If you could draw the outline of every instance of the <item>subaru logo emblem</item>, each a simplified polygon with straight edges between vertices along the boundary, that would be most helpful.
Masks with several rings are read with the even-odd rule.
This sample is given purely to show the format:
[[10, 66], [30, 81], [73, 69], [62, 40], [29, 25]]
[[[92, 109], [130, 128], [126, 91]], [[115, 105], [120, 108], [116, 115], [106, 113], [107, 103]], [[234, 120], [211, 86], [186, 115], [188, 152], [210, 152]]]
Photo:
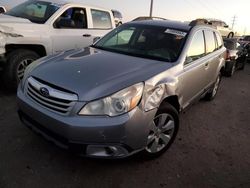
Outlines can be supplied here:
[[45, 97], [49, 97], [50, 95], [50, 94], [48, 89], [44, 87], [41, 87], [40, 90], [41, 95]]

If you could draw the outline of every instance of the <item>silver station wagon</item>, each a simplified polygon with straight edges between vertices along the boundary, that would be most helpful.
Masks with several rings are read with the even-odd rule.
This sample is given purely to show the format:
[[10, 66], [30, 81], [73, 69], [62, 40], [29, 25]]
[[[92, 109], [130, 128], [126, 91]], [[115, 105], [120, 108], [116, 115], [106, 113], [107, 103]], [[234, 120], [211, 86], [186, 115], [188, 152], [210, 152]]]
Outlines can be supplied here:
[[179, 126], [179, 113], [195, 101], [203, 97], [210, 100], [216, 96], [225, 64], [225, 49], [220, 34], [213, 28], [194, 21], [189, 24], [170, 21], [139, 21], [125, 24], [113, 30], [90, 47], [82, 49], [66, 51], [55, 55], [48, 56], [36, 61], [28, 67], [18, 89], [18, 111], [21, 121], [34, 131], [40, 134], [57, 145], [75, 152], [83, 156], [107, 158], [124, 158], [141, 151], [146, 157], [155, 157], [160, 155], [169, 148], [177, 134]]

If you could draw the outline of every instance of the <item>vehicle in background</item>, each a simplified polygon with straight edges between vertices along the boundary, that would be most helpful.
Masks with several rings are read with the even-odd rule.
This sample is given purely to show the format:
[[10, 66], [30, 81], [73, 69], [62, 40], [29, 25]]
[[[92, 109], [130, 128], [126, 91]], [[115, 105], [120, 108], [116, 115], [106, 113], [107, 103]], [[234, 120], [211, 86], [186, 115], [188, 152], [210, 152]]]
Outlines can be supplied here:
[[250, 63], [250, 43], [248, 43], [244, 45], [244, 48], [247, 54], [247, 62]]
[[117, 27], [123, 24], [123, 17], [121, 13], [119, 11], [115, 10], [111, 10], [113, 14], [114, 18], [114, 19], [116, 26]]
[[225, 62], [225, 49], [220, 33], [211, 27], [204, 25], [189, 25], [181, 22], [167, 21], [155, 21], [149, 20], [126, 23], [110, 32], [91, 47], [79, 50], [69, 51], [42, 59], [27, 68], [23, 79], [18, 88], [18, 105], [20, 118], [23, 123], [46, 138], [60, 146], [68, 149], [72, 149], [81, 155], [90, 157], [113, 158], [123, 158], [142, 151], [147, 157], [156, 157], [164, 153], [173, 143], [179, 128], [179, 113], [204, 96], [208, 100], [214, 99], [218, 91]]
[[233, 38], [234, 37], [234, 33], [232, 29], [230, 29], [228, 25], [223, 21], [214, 19], [196, 19], [199, 20], [204, 20], [204, 22], [206, 22], [210, 25], [217, 29], [223, 37], [229, 38]]
[[7, 12], [6, 11], [5, 7], [4, 6], [0, 6], [0, 14]]
[[218, 20], [208, 20], [211, 24], [212, 26], [216, 27], [216, 29], [220, 32], [223, 37], [231, 38], [235, 37], [233, 36], [235, 35], [233, 30], [229, 28], [229, 24], [228, 26], [224, 21]]
[[144, 16], [140, 16], [142, 17], [138, 17], [131, 21], [139, 21], [152, 20], [167, 20], [165, 18], [157, 17], [152, 17]]
[[237, 39], [232, 39], [224, 38], [223, 41], [224, 41], [224, 45], [227, 49], [226, 60], [225, 72], [224, 72], [226, 76], [233, 76], [234, 72], [237, 70], [243, 70], [245, 66], [247, 55], [247, 54], [244, 47], [240, 45], [237, 41]]
[[239, 43], [243, 45], [250, 43], [250, 35], [245, 35], [247, 36], [243, 36], [243, 37], [239, 39]]
[[112, 13], [110, 10], [102, 9], [84, 5], [85, 4], [72, 3], [62, 0], [39, 0], [37, 1], [27, 1], [13, 8], [0, 16], [0, 64], [3, 68], [3, 79], [6, 86], [10, 88], [16, 88], [18, 83], [23, 77], [26, 67], [38, 58], [48, 55], [56, 54], [62, 51], [90, 46], [97, 37], [101, 37], [113, 29], [115, 25]]

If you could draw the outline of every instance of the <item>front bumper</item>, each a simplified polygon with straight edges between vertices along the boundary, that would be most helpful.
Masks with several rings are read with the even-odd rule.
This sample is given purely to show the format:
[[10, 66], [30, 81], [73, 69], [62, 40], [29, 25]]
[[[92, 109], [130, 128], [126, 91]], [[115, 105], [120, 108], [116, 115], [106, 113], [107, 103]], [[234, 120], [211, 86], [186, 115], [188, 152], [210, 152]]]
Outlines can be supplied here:
[[[113, 158], [122, 158], [127, 157], [145, 148], [150, 125], [156, 112], [156, 109], [149, 112], [144, 112], [138, 107], [126, 114], [116, 117], [97, 116], [93, 117], [89, 116], [81, 116], [72, 114], [67, 116], [60, 115], [50, 111], [41, 106], [28, 97], [27, 95], [23, 93], [21, 89], [18, 89], [17, 98], [19, 111], [18, 111], [21, 121], [30, 128], [52, 142], [61, 147], [75, 152], [81, 155], [90, 157]], [[76, 104], [73, 110], [76, 112], [80, 110], [80, 106]]]

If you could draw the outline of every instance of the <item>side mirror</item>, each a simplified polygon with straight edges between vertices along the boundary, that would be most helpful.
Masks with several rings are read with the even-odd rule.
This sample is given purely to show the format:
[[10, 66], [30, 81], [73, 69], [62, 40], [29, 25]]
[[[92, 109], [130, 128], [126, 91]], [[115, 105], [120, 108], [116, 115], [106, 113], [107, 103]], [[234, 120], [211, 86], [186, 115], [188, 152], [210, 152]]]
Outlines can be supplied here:
[[186, 57], [185, 64], [188, 64], [192, 62], [193, 60], [193, 58], [191, 57]]
[[100, 37], [95, 37], [93, 40], [93, 44], [94, 44], [99, 40], [102, 38]]
[[225, 28], [229, 28], [229, 26], [228, 25], [224, 25]]

